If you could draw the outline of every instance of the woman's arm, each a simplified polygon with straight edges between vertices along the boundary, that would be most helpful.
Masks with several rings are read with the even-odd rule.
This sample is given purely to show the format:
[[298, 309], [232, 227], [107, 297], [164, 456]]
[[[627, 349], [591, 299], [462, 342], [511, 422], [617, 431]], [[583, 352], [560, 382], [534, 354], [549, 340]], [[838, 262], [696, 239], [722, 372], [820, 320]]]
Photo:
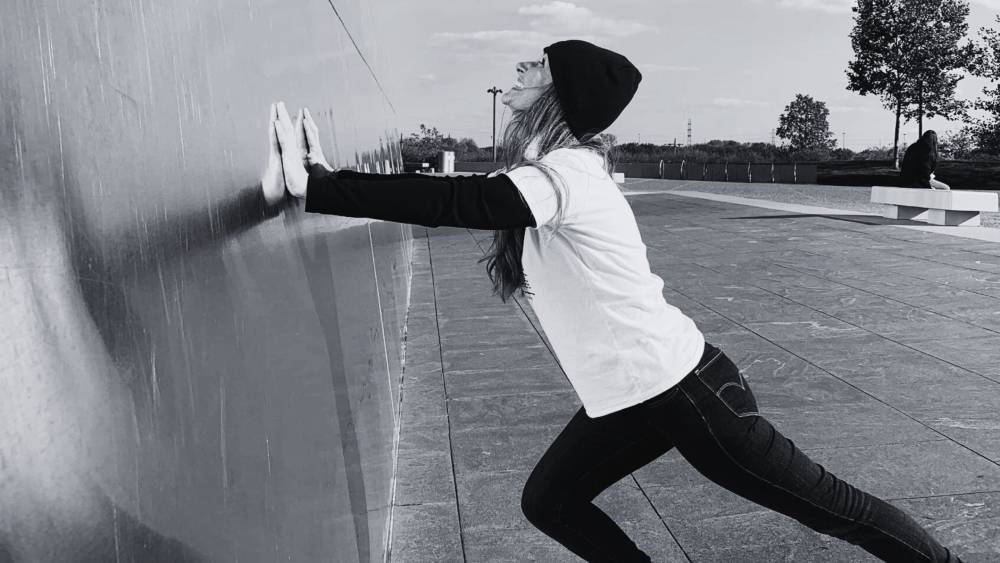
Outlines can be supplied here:
[[[346, 179], [372, 181], [397, 181], [403, 179], [414, 179], [419, 180], [426, 179], [433, 180], [438, 179], [447, 181], [447, 177], [439, 176], [432, 176], [427, 174], [415, 173], [403, 173], [387, 174], [365, 173], [358, 172], [350, 169], [345, 169], [334, 172], [339, 179]], [[465, 176], [481, 176], [485, 177], [486, 175], [471, 174]], [[327, 174], [316, 174], [322, 176]]]
[[483, 175], [448, 177], [413, 174], [382, 175], [340, 171], [324, 175], [311, 174], [308, 181], [305, 210], [309, 212], [371, 218], [433, 227], [450, 226], [480, 229], [504, 229], [536, 226], [534, 217], [511, 179], [503, 174], [490, 178]]
[[[498, 229], [535, 227], [536, 223], [530, 208], [511, 179], [503, 174], [492, 177], [481, 175], [458, 177], [429, 176], [418, 174], [369, 174], [350, 171], [335, 172], [325, 161], [319, 141], [318, 129], [307, 110], [301, 110], [294, 125], [283, 103], [272, 105], [272, 123], [275, 138], [273, 154], [280, 154], [283, 183], [291, 195], [306, 199], [306, 212], [370, 218], [435, 227], [450, 226], [481, 229]], [[278, 191], [272, 188], [265, 191], [271, 193]]]

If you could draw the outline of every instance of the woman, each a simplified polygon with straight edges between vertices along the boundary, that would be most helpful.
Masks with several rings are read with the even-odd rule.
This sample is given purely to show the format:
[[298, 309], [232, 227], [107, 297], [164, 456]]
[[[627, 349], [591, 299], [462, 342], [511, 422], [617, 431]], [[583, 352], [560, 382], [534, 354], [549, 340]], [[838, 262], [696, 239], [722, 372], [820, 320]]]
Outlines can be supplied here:
[[663, 280], [651, 272], [632, 210], [609, 174], [608, 148], [599, 136], [629, 103], [642, 77], [626, 57], [576, 39], [549, 45], [540, 61], [517, 64], [518, 82], [502, 99], [515, 112], [503, 138], [506, 171], [491, 176], [431, 177], [414, 174], [378, 175], [332, 170], [322, 157], [315, 125], [305, 111], [293, 126], [282, 104], [272, 109], [272, 162], [264, 185], [272, 201], [280, 201], [282, 183], [293, 196], [306, 199], [305, 211], [406, 222], [433, 227], [444, 225], [495, 230], [486, 266], [495, 290], [504, 301], [518, 288], [523, 296], [530, 281], [531, 304], [583, 405], [539, 461], [525, 484], [520, 506], [531, 523], [587, 561], [651, 561], [609, 517], [590, 501], [612, 484], [675, 447], [702, 474], [727, 489], [798, 520], [814, 530], [848, 541], [887, 561], [959, 562], [958, 558], [900, 510], [840, 480], [807, 457], [758, 413], [754, 396], [738, 368], [719, 348], [707, 343], [693, 321], [662, 298]]
[[928, 129], [919, 140], [908, 147], [905, 152], [901, 165], [900, 176], [904, 187], [939, 189], [949, 190], [950, 186], [935, 179], [935, 172], [938, 161], [938, 140], [936, 132]]

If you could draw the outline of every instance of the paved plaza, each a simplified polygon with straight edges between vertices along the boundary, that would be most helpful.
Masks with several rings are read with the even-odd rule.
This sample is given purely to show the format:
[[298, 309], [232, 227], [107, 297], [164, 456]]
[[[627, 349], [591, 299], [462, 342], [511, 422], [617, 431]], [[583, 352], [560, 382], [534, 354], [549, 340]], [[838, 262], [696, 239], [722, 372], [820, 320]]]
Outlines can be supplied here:
[[[969, 563], [1000, 561], [1000, 236], [993, 228], [926, 227], [914, 222], [883, 219], [861, 204], [806, 208], [778, 195], [775, 205], [697, 193], [696, 182], [680, 186], [656, 181], [626, 185], [653, 271], [665, 280], [664, 299], [694, 319], [708, 341], [722, 348], [747, 376], [764, 416], [804, 452], [840, 478], [903, 509]], [[526, 298], [505, 304], [492, 294], [482, 257], [492, 235], [489, 231], [414, 227], [416, 254], [406, 341], [391, 560], [402, 562], [471, 561], [581, 561], [532, 526], [520, 512], [520, 491], [534, 464], [581, 405], [553, 355]], [[595, 500], [657, 562], [865, 562], [878, 560], [855, 546], [818, 534], [791, 519], [742, 499], [701, 476], [674, 450], [612, 486]], [[830, 202], [845, 197], [835, 187], [811, 187], [831, 191]]]

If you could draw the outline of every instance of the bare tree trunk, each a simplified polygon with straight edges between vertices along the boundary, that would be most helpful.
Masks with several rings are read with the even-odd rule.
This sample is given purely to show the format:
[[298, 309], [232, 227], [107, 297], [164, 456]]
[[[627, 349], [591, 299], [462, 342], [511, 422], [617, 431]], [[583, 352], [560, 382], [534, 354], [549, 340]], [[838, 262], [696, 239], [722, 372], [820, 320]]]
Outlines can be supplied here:
[[901, 100], [897, 97], [897, 104], [895, 120], [894, 145], [893, 159], [894, 161], [894, 168], [899, 171], [899, 138], [900, 128], [901, 106]]
[[923, 118], [923, 106], [922, 91], [923, 85], [921, 81], [918, 91], [918, 136], [922, 136], [923, 134], [922, 122]]

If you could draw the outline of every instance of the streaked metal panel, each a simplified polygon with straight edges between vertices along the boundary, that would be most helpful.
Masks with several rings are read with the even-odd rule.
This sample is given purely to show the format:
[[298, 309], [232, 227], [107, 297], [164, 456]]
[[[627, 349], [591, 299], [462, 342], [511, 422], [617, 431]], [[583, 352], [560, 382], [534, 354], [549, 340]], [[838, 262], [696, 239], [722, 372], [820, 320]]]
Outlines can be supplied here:
[[274, 100], [311, 108], [322, 129], [327, 154], [336, 166], [401, 168], [392, 108], [366, 50], [377, 46], [376, 25], [364, 2], [197, 1], [68, 2], [63, 0], [9, 0], [0, 4], [0, 319], [0, 561], [165, 561], [382, 560], [385, 548], [402, 355], [400, 341], [408, 296], [410, 227], [331, 217], [305, 216], [300, 205], [273, 219], [260, 213], [256, 182], [265, 161], [267, 106]]

